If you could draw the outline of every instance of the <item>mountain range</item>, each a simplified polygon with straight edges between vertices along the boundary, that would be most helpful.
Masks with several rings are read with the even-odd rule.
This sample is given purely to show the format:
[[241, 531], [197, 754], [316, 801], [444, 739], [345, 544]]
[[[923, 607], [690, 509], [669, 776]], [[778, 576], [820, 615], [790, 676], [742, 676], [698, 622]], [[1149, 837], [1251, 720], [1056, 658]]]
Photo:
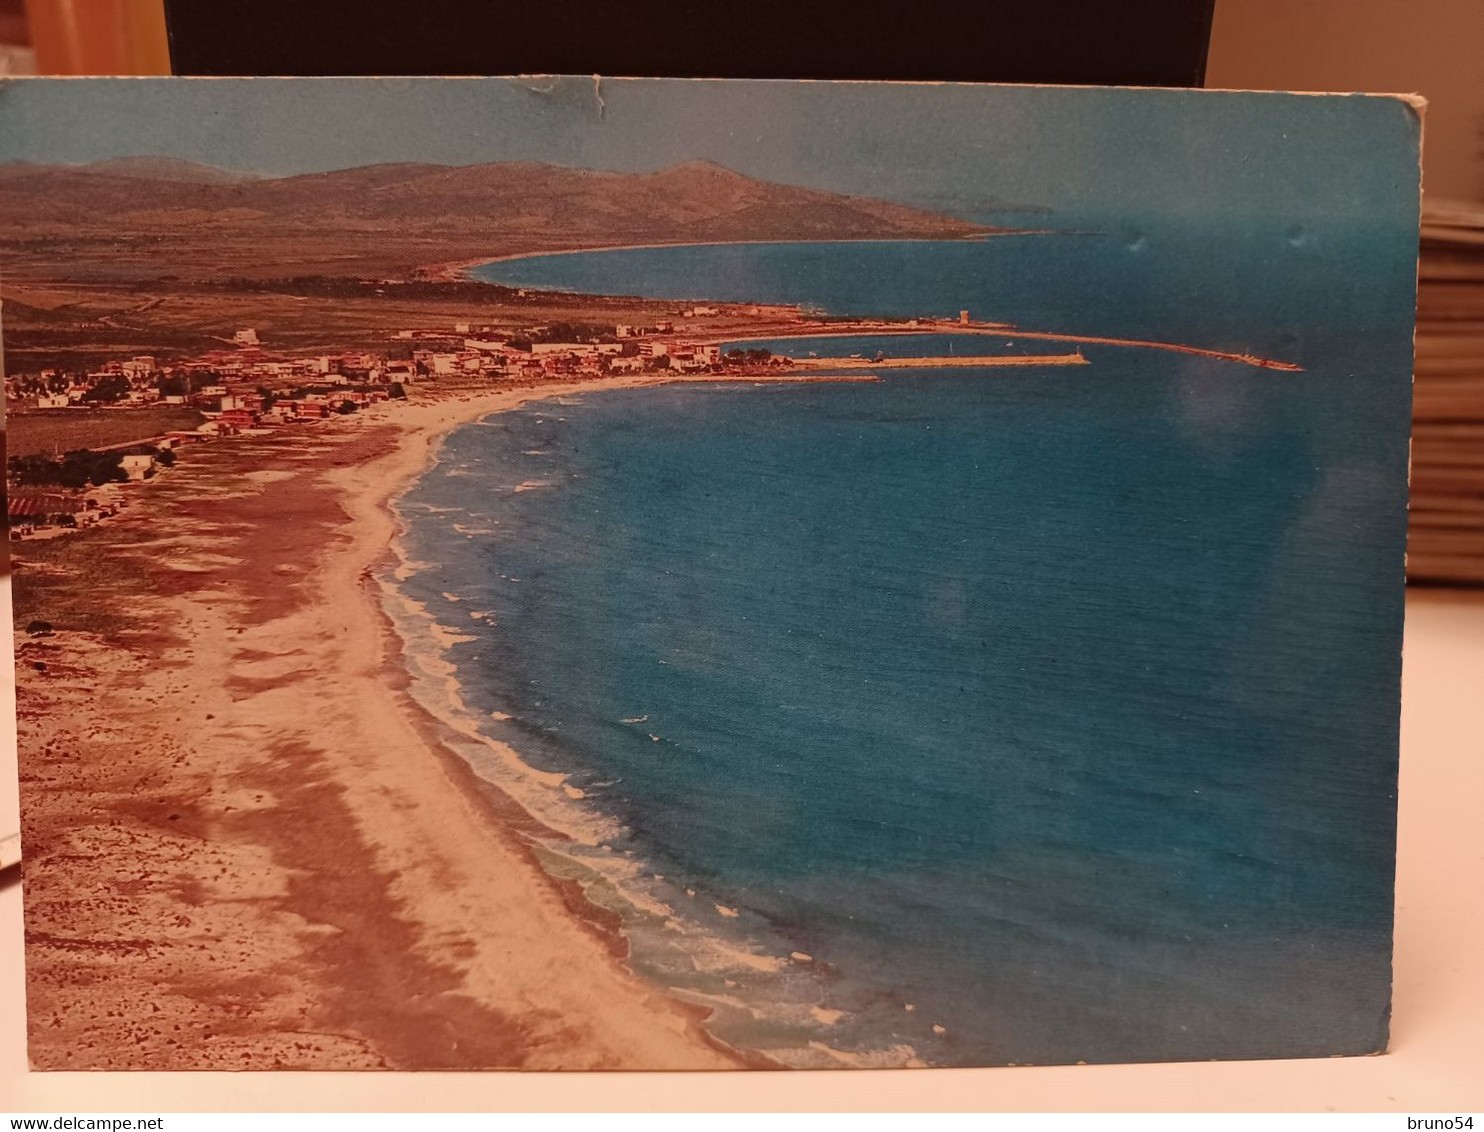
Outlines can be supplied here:
[[8, 270], [31, 277], [252, 276], [301, 272], [406, 276], [432, 264], [514, 254], [628, 244], [793, 240], [967, 238], [1000, 230], [932, 211], [876, 199], [756, 180], [710, 162], [691, 161], [650, 173], [622, 173], [534, 163], [501, 163], [472, 165], [380, 164], [278, 178], [244, 174], [165, 157], [130, 157], [82, 166], [0, 163], [0, 256]]

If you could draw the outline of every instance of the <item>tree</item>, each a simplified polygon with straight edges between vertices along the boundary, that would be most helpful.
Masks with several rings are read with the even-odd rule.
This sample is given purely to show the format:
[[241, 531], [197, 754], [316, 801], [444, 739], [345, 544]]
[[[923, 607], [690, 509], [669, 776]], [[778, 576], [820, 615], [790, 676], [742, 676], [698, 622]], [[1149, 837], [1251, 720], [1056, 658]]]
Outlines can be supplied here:
[[110, 375], [100, 379], [84, 394], [83, 399], [90, 402], [107, 403], [114, 403], [126, 397], [130, 391], [129, 379], [121, 375]]
[[172, 467], [175, 463], [177, 458], [175, 452], [169, 448], [161, 447], [155, 453], [155, 459], [157, 463], [166, 468]]
[[407, 395], [404, 386], [399, 382], [392, 382], [388, 389], [389, 397], [393, 399], [405, 399]]
[[81, 489], [89, 485], [99, 486], [108, 482], [124, 482], [128, 478], [121, 466], [122, 453], [96, 453], [85, 449], [67, 453], [59, 461], [39, 454], [12, 458], [8, 465], [11, 478], [17, 486], [61, 486]]
[[13, 457], [8, 461], [9, 477], [16, 486], [34, 486], [56, 483], [55, 474], [59, 464], [55, 461], [39, 454]]
[[57, 472], [57, 482], [65, 486], [79, 488], [90, 485], [99, 486], [111, 482], [127, 482], [128, 476], [121, 465], [123, 456], [121, 452], [100, 453], [85, 449], [64, 454]]
[[613, 340], [613, 328], [588, 323], [559, 321], [553, 323], [535, 335], [538, 341], [553, 343], [579, 342], [601, 340]]
[[348, 415], [357, 411], [358, 407], [355, 402], [347, 401], [341, 401], [337, 407], [336, 411], [342, 415]]

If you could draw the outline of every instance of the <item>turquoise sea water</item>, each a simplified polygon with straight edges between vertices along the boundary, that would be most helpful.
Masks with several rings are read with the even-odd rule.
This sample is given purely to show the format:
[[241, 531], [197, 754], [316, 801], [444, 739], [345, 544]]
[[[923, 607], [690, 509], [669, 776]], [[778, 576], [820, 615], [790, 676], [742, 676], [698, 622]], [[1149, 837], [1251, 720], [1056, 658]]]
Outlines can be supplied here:
[[[550, 400], [456, 430], [435, 466], [404, 498], [399, 623], [453, 669], [426, 662], [422, 693], [431, 703], [457, 678], [459, 712], [537, 771], [567, 775], [565, 790], [521, 783], [521, 767], [471, 742], [470, 761], [578, 840], [549, 843], [544, 859], [624, 915], [639, 972], [715, 1008], [716, 1033], [798, 1064], [831, 1063], [835, 1051], [876, 1063], [980, 1064], [1274, 1056], [1370, 1051], [1385, 1042], [1389, 970], [1410, 327], [1409, 234], [1255, 226], [1241, 231], [1112, 223], [1099, 235], [1023, 236], [978, 243], [768, 245], [642, 250], [504, 262], [484, 270], [504, 283], [659, 296], [803, 302], [843, 314], [952, 314], [961, 309], [1039, 329], [1172, 340], [1299, 361], [1303, 375], [1143, 350], [1087, 346], [1085, 368], [896, 371], [879, 384], [676, 386]], [[892, 339], [776, 344], [794, 352], [934, 353], [953, 343]], [[1027, 349], [1010, 336], [974, 344], [975, 353]]]

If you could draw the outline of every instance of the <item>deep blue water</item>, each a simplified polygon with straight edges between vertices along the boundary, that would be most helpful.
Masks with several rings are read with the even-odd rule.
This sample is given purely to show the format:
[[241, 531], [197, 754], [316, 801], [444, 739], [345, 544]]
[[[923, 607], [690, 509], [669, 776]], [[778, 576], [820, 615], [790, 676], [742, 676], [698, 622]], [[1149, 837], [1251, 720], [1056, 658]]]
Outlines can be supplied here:
[[[719, 1034], [775, 1050], [815, 1040], [852, 1052], [907, 1046], [934, 1065], [1278, 1056], [1369, 1051], [1384, 1043], [1389, 979], [1410, 327], [1408, 234], [1254, 227], [1242, 232], [1127, 225], [1102, 236], [1017, 237], [981, 243], [774, 245], [649, 250], [511, 261], [485, 269], [507, 283], [662, 296], [806, 302], [840, 314], [973, 314], [1041, 329], [1160, 338], [1298, 360], [1303, 375], [1141, 350], [1088, 346], [1085, 368], [892, 372], [881, 384], [667, 387], [544, 402], [455, 431], [436, 466], [402, 501], [406, 557], [423, 565], [401, 588], [468, 639], [449, 647], [469, 712], [540, 770], [564, 772], [588, 796], [571, 806], [619, 822], [587, 856], [594, 897], [615, 903], [601, 865], [615, 860], [674, 916], [629, 915], [638, 969], [717, 1002]], [[772, 955], [808, 954], [771, 978], [686, 957], [712, 934]], [[901, 354], [945, 345], [893, 340], [778, 345], [780, 349]], [[846, 1013], [829, 1026], [799, 1014], [814, 1003]]]

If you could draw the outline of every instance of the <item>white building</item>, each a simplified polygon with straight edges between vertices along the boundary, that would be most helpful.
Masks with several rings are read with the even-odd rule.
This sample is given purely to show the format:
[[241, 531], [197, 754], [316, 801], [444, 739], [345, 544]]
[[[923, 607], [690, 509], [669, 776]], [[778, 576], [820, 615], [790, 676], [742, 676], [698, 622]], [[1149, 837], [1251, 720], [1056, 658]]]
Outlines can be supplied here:
[[145, 454], [130, 454], [122, 457], [121, 466], [127, 475], [130, 481], [143, 481], [152, 471], [156, 461], [153, 456]]

